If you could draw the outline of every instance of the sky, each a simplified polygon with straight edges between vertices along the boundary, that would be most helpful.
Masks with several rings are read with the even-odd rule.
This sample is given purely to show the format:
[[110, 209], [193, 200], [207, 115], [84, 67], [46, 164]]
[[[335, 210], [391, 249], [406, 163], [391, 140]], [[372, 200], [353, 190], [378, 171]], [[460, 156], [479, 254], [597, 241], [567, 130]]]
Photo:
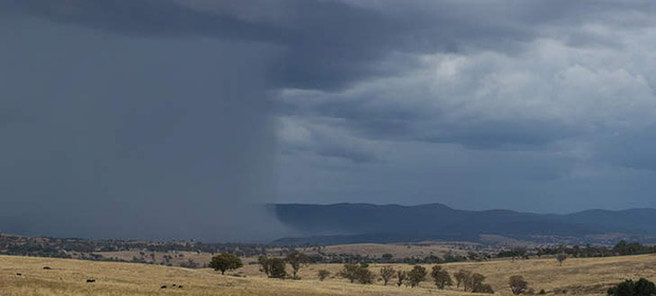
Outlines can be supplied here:
[[655, 3], [644, 1], [455, 1], [165, 0], [0, 0], [0, 180], [0, 231], [97, 238], [201, 239], [207, 241], [266, 239], [287, 231], [259, 206], [268, 203], [320, 203], [357, 202], [406, 205], [440, 203], [462, 209], [479, 210], [500, 208], [543, 213], [567, 213], [590, 208], [619, 209], [656, 206], [656, 36]]

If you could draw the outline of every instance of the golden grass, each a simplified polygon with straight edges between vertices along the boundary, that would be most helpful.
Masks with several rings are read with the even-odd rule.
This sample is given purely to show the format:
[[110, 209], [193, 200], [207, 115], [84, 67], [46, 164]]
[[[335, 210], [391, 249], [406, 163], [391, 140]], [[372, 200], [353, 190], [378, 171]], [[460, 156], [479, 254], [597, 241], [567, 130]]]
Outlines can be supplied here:
[[[420, 288], [411, 289], [406, 287], [384, 286], [380, 283], [369, 285], [351, 284], [341, 278], [330, 278], [323, 282], [318, 281], [316, 274], [319, 269], [326, 269], [335, 274], [342, 266], [338, 264], [310, 265], [302, 269], [300, 274], [303, 279], [297, 281], [268, 279], [263, 277], [255, 265], [247, 265], [239, 272], [247, 277], [223, 276], [207, 269], [190, 269], [141, 264], [85, 261], [80, 260], [0, 256], [0, 296], [59, 295], [128, 295], [232, 295], [236, 296], [247, 295], [399, 295], [460, 295], [467, 294], [454, 288], [443, 291], [434, 289], [430, 282], [423, 282]], [[464, 269], [485, 274], [498, 295], [510, 295], [507, 285], [508, 277], [516, 274], [523, 275], [535, 290], [544, 289], [551, 294], [556, 290], [567, 290], [567, 294], [586, 295], [602, 295], [607, 287], [624, 279], [643, 277], [656, 280], [656, 255], [642, 255], [638, 256], [580, 259], [569, 259], [560, 267], [554, 259], [537, 259], [514, 261], [507, 260], [487, 262], [455, 263], [442, 265], [450, 272]], [[413, 266], [396, 264], [396, 268], [408, 270]], [[87, 277], [97, 279], [96, 283], [86, 284]], [[381, 265], [371, 265], [372, 270], [377, 272]], [[184, 285], [182, 289], [170, 287], [172, 284]], [[43, 270], [43, 266], [50, 266], [52, 270]], [[167, 285], [168, 289], [159, 289], [163, 285]], [[15, 274], [22, 273], [22, 277]]]

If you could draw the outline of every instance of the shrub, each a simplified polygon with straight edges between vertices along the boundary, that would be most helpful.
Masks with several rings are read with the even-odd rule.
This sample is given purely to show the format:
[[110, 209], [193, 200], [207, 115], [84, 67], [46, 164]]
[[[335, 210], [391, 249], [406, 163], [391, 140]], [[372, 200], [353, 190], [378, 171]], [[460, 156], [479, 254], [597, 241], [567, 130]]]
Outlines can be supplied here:
[[652, 282], [641, 277], [639, 280], [635, 282], [632, 280], [626, 280], [616, 286], [611, 288], [607, 290], [608, 295], [615, 296], [650, 296], [656, 294], [656, 285]]
[[330, 274], [331, 273], [327, 270], [323, 269], [318, 271], [318, 277], [320, 281], [322, 281], [327, 278]]
[[448, 272], [447, 271], [442, 269], [440, 265], [435, 265], [432, 269], [431, 276], [433, 279], [435, 284], [439, 289], [443, 289], [447, 286], [452, 286], [453, 283], [451, 278]]
[[221, 271], [221, 274], [224, 274], [228, 270], [235, 270], [243, 266], [241, 259], [234, 255], [225, 253], [221, 253], [221, 254], [214, 256], [211, 260], [208, 266], [213, 269], [217, 271]]
[[508, 283], [512, 292], [514, 295], [518, 295], [523, 293], [527, 290], [528, 286], [527, 280], [526, 282], [523, 277], [519, 275], [513, 275], [515, 276], [511, 276]]

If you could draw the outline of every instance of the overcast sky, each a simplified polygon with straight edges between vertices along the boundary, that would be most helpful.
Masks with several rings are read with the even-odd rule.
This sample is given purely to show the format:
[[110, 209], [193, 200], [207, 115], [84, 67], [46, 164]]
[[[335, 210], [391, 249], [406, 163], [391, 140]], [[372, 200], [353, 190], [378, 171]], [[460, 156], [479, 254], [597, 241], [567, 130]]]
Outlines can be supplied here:
[[149, 0], [0, 0], [0, 179], [0, 231], [95, 237], [198, 238], [206, 240], [228, 240], [272, 233], [276, 221], [253, 213], [252, 205], [276, 202], [321, 203], [354, 202], [411, 204], [442, 203], [461, 209], [504, 208], [523, 211], [564, 213], [591, 208], [619, 209], [656, 206], [656, 19], [656, 3], [640, 1], [469, 1]]

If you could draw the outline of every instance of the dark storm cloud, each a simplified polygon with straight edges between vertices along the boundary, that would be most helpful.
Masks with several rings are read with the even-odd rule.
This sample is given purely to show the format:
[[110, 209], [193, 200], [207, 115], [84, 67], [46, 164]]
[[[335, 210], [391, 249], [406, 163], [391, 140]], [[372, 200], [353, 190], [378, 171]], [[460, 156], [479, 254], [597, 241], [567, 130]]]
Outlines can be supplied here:
[[[0, 187], [4, 205], [0, 216], [20, 216], [13, 227], [27, 232], [95, 236], [149, 236], [163, 239], [185, 235], [212, 240], [248, 234], [258, 224], [243, 218], [273, 224], [261, 215], [248, 215], [252, 203], [273, 202], [274, 133], [278, 136], [282, 159], [279, 169], [281, 201], [309, 202], [358, 201], [400, 203], [449, 202], [462, 207], [509, 207], [563, 211], [574, 197], [594, 194], [608, 206], [615, 199], [609, 194], [636, 194], [635, 202], [645, 204], [645, 188], [652, 177], [628, 169], [652, 167], [654, 139], [650, 135], [655, 77], [651, 53], [654, 5], [649, 2], [579, 1], [316, 1], [108, 0], [0, 0], [2, 46], [0, 50], [0, 95], [0, 131], [8, 143], [1, 148], [3, 183]], [[591, 203], [579, 199], [573, 203], [582, 208]], [[620, 183], [629, 174], [635, 181]]]
[[[409, 66], [402, 64], [381, 64], [380, 60], [396, 52], [412, 53], [459, 52], [477, 49], [489, 49], [516, 52], [528, 41], [545, 35], [544, 26], [576, 26], [594, 13], [606, 13], [614, 8], [612, 4], [557, 2], [547, 4], [500, 1], [482, 3], [465, 1], [409, 2], [401, 7], [394, 1], [368, 1], [360, 2], [284, 0], [270, 5], [263, 2], [209, 1], [206, 6], [214, 9], [193, 9], [184, 5], [184, 1], [137, 0], [128, 2], [111, 0], [89, 2], [81, 0], [14, 0], [3, 2], [3, 10], [33, 15], [66, 24], [72, 24], [129, 35], [171, 37], [205, 37], [239, 41], [267, 42], [286, 48], [287, 52], [270, 70], [270, 79], [279, 87], [315, 89], [335, 89], [372, 76], [389, 75]], [[273, 12], [259, 11], [254, 15], [234, 13], [234, 6], [255, 9], [259, 6], [275, 6]], [[632, 5], [631, 10], [642, 13], [651, 5]], [[626, 24], [640, 21], [622, 18], [614, 21]], [[586, 38], [575, 38], [576, 42], [584, 43]]]

